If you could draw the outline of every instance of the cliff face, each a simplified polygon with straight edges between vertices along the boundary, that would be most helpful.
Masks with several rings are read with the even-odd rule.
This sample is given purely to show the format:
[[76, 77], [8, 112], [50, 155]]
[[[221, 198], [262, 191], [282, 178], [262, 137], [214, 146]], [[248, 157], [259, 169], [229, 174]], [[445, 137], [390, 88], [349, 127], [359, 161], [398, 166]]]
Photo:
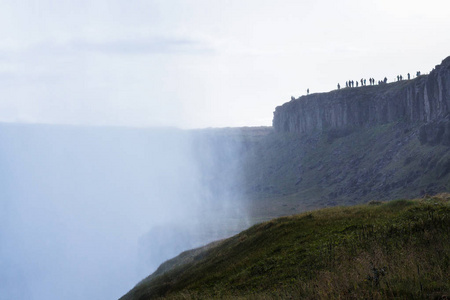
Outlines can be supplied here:
[[449, 115], [450, 109], [450, 57], [448, 57], [428, 75], [423, 75], [411, 80], [406, 80], [398, 82], [373, 86], [365, 86], [357, 88], [346, 88], [325, 93], [303, 96], [277, 107], [274, 113], [273, 126], [277, 132], [287, 132], [308, 133], [316, 130], [333, 129], [356, 126], [368, 127], [400, 120], [426, 123], [439, 120]]

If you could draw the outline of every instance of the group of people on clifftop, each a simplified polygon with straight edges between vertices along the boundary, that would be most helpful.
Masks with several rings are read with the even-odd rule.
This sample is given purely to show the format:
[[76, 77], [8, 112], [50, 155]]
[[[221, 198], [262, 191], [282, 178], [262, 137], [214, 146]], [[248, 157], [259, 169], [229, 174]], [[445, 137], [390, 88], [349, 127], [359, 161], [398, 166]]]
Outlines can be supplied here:
[[[397, 81], [401, 81], [403, 80], [403, 76], [401, 75], [397, 75]], [[407, 80], [410, 80], [411, 78], [411, 77], [410, 73], [407, 73]], [[419, 71], [416, 72], [416, 77], [419, 77], [421, 74], [421, 72]]]
[[[360, 81], [360, 86], [366, 86], [366, 79], [361, 78], [359, 82], [358, 81], [354, 81], [352, 80], [346, 81], [346, 88], [352, 88], [356, 86], [357, 88], [359, 84]], [[386, 77], [382, 80], [378, 80], [377, 84], [379, 85], [388, 83], [387, 82], [387, 78]], [[375, 85], [375, 79], [373, 78], [369, 78], [369, 84], [371, 85]], [[403, 80], [403, 76], [402, 75], [398, 75], [397, 77], [397, 81], [401, 81]], [[418, 77], [421, 75], [420, 71], [417, 71], [416, 74], [417, 78]], [[407, 73], [407, 77], [409, 81], [411, 78], [411, 77], [410, 73]], [[341, 87], [339, 83], [337, 85], [337, 89], [340, 89]]]
[[[360, 81], [360, 85], [362, 86], [366, 86], [367, 84], [367, 80], [362, 78], [361, 78], [359, 82], [357, 80], [356, 82], [352, 80], [346, 81], [346, 87], [355, 87], [355, 83], [356, 83], [356, 87], [358, 87]], [[369, 78], [369, 83], [370, 85], [374, 85], [375, 83], [375, 79], [371, 78]], [[338, 82], [338, 89], [340, 89], [340, 85]]]
[[[354, 81], [352, 80], [346, 81], [346, 88], [352, 88], [356, 86], [357, 88], [360, 84], [361, 87], [366, 85], [367, 80], [363, 78], [362, 78], [358, 81]], [[378, 85], [387, 84], [387, 77], [386, 77], [382, 80], [378, 80], [377, 83]], [[373, 78], [369, 78], [369, 85], [376, 85], [375, 81], [377, 81]], [[397, 81], [401, 81], [403, 80], [403, 76], [402, 75], [398, 75], [397, 77]], [[410, 73], [407, 73], [407, 80], [411, 80], [411, 76]], [[421, 74], [420, 70], [416, 72], [416, 77], [419, 77]], [[338, 91], [341, 87], [339, 82], [337, 86]], [[310, 93], [309, 88], [307, 90], [307, 96]], [[291, 97], [291, 100], [296, 99], [293, 97]]]
[[[346, 87], [348, 88], [352, 88], [356, 86], [357, 87], [358, 87], [360, 82], [360, 86], [366, 86], [367, 84], [367, 80], [362, 78], [361, 78], [359, 82], [358, 81], [354, 81], [352, 80], [346, 81]], [[369, 78], [369, 85], [375, 85], [375, 79], [373, 78]], [[387, 79], [385, 76], [384, 80], [378, 81], [378, 84], [387, 83]], [[340, 89], [340, 85], [339, 82], [337, 86], [339, 90]]]

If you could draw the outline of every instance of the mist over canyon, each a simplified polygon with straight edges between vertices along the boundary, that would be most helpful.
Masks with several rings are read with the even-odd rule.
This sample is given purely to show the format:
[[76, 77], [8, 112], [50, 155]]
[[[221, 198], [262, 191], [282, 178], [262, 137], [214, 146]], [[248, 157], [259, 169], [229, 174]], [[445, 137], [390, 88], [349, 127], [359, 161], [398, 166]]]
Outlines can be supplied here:
[[149, 129], [105, 128], [40, 125], [0, 124], [0, 299], [112, 299], [117, 298], [164, 261], [183, 251], [232, 234], [245, 227], [246, 217], [245, 201], [235, 183], [240, 180], [236, 156], [240, 146], [238, 138], [225, 141], [214, 139], [211, 131], [185, 131], [173, 129]]
[[253, 127], [191, 130], [165, 129], [138, 129], [114, 127], [88, 127], [43, 125], [0, 124], [0, 299], [116, 299], [133, 287], [141, 287], [179, 263], [179, 259], [169, 260], [182, 252], [232, 235], [256, 223], [323, 207], [359, 204], [374, 200], [384, 200], [431, 195], [448, 191], [450, 187], [450, 84], [450, 59], [446, 59], [429, 73], [412, 79], [380, 85], [349, 88], [295, 98], [275, 109], [273, 127]]

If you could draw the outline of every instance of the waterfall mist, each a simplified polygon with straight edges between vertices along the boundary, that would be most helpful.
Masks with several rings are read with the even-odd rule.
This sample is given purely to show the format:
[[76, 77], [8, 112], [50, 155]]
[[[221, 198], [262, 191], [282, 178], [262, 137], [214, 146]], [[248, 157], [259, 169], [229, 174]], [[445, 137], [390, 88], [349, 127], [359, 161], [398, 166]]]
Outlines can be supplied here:
[[62, 126], [1, 124], [0, 132], [0, 299], [115, 299], [127, 292], [140, 280], [155, 270], [159, 264], [183, 251], [230, 235], [248, 226], [245, 201], [240, 188], [243, 180], [239, 171], [241, 147], [239, 135], [217, 134], [215, 130], [184, 131], [173, 129], [149, 129], [97, 128]]

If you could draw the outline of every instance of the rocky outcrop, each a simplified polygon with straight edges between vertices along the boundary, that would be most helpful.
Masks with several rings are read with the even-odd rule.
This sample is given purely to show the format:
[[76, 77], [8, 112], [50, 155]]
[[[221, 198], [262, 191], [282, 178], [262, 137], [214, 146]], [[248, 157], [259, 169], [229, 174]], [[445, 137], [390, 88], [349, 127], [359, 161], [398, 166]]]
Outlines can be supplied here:
[[279, 132], [287, 132], [308, 133], [313, 131], [357, 126], [366, 127], [402, 120], [410, 122], [435, 122], [448, 116], [450, 111], [450, 56], [428, 74], [420, 76], [415, 79], [373, 86], [365, 86], [357, 88], [346, 88], [326, 93], [313, 94], [294, 99], [276, 108], [274, 113], [273, 124], [274, 129]]
[[418, 136], [421, 144], [427, 144], [433, 146], [441, 144], [446, 146], [450, 146], [450, 115], [447, 118], [434, 121], [428, 123], [420, 127]]

